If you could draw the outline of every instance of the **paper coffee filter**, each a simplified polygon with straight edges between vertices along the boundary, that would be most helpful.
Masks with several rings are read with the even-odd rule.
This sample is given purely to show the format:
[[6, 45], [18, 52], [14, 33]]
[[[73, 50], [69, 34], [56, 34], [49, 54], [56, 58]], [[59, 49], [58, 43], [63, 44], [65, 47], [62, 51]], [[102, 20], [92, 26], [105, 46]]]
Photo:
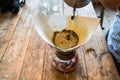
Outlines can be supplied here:
[[79, 42], [78, 45], [73, 48], [75, 48], [80, 46], [88, 40], [96, 30], [96, 29], [98, 26], [100, 19], [98, 18], [92, 18], [86, 17], [76, 16], [74, 20], [71, 20], [71, 18], [69, 15], [68, 20], [67, 27], [66, 28], [67, 30], [71, 30], [75, 32], [75, 34], [76, 32], [79, 38]]
[[[96, 18], [92, 18], [86, 17], [76, 16], [74, 20], [71, 20], [71, 16], [66, 16], [58, 15], [60, 16], [54, 15], [47, 16], [33, 15], [32, 18], [33, 23], [35, 28], [43, 40], [44, 40], [49, 44], [54, 47], [65, 52], [73, 50], [77, 48], [86, 42], [96, 30], [97, 27], [99, 23], [100, 19]], [[57, 31], [61, 31], [65, 29], [67, 30], [71, 30], [73, 31], [78, 35], [79, 39], [79, 40], [78, 44], [74, 47], [67, 49], [63, 49], [55, 45], [52, 40], [53, 38], [54, 32]]]
[[66, 20], [65, 16], [47, 16], [33, 15], [32, 17], [32, 21], [34, 25], [34, 26], [38, 33], [41, 37], [42, 39], [46, 41], [46, 42], [52, 46], [55, 46], [52, 41], [53, 35], [53, 34], [55, 31], [59, 31], [64, 29], [66, 24]]

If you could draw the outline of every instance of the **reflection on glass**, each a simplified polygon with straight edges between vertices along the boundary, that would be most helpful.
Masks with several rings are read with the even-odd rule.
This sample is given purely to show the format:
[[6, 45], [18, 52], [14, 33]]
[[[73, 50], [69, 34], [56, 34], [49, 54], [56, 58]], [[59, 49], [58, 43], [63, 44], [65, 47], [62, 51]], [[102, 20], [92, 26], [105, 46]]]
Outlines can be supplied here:
[[57, 3], [61, 3], [63, 1], [59, 0], [40, 0], [42, 1], [38, 2], [39, 6], [38, 6], [40, 11], [39, 11], [41, 15], [54, 15], [52, 14], [56, 15], [60, 14], [61, 5]]

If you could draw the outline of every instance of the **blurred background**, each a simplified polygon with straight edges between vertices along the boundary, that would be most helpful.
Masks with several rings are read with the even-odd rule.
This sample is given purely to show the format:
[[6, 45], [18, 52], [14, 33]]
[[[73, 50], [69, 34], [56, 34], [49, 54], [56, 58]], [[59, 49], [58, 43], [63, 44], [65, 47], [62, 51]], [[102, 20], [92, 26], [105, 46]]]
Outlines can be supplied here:
[[118, 5], [120, 4], [120, 0], [92, 0], [94, 6], [97, 16], [98, 17], [102, 18], [101, 25], [104, 29], [102, 30], [104, 34], [105, 36], [107, 32], [110, 27], [110, 26], [112, 23], [115, 17]]

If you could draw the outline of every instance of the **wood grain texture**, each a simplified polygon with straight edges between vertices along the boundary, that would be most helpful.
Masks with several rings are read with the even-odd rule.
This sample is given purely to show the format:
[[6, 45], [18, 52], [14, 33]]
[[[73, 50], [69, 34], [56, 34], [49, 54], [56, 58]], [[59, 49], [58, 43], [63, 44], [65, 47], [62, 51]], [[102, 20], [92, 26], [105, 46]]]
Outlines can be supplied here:
[[[32, 32], [29, 42], [26, 52], [26, 54], [25, 54], [22, 66], [21, 72], [19, 76], [19, 79], [17, 80], [42, 80], [43, 70], [44, 58], [45, 52], [44, 48], [45, 50], [45, 45], [46, 45], [45, 43], [40, 37], [37, 33], [35, 29], [34, 30], [33, 26], [32, 27]], [[35, 15], [37, 14], [41, 14], [41, 12], [39, 10], [39, 1], [37, 0], [31, 0], [29, 4], [28, 6], [27, 4], [27, 8], [30, 10], [25, 9], [30, 13], [26, 13], [30, 15], [27, 16], [31, 17], [29, 16], [33, 14]], [[32, 5], [33, 3], [37, 5]], [[31, 24], [32, 26], [34, 24], [32, 24]]]
[[19, 78], [20, 73], [22, 66], [23, 61], [26, 50], [29, 40], [29, 39], [31, 35], [31, 30], [33, 25], [29, 24], [31, 23], [30, 17], [29, 19], [28, 13], [29, 9], [27, 10], [23, 10], [24, 14], [22, 14], [19, 21], [18, 20], [18, 25], [16, 25], [16, 29], [12, 36], [12, 37], [7, 48], [2, 61], [0, 64], [0, 80], [18, 80]]
[[44, 61], [45, 49], [44, 51], [45, 47], [45, 42], [42, 40], [41, 39], [35, 30], [34, 28], [32, 31], [32, 34], [29, 42], [28, 47], [26, 51], [26, 53], [23, 64], [19, 80], [42, 80], [43, 67]]
[[0, 20], [0, 61], [2, 61], [2, 58], [5, 52], [9, 42], [16, 28], [16, 26], [21, 15], [22, 11], [22, 8], [17, 16], [16, 16], [9, 13], [8, 13], [1, 15], [0, 16], [1, 17]]
[[[6, 79], [7, 80], [18, 80], [20, 74], [21, 68], [23, 61], [26, 50], [28, 43], [31, 33], [31, 27], [29, 23], [29, 22], [30, 21], [26, 22], [25, 23], [22, 27], [21, 25], [17, 26], [16, 30], [17, 29], [13, 35], [13, 36], [10, 42], [3, 58], [2, 62], [0, 64], [0, 79], [2, 80]], [[22, 24], [20, 21], [18, 24]], [[22, 33], [21, 31], [22, 29]]]
[[[114, 64], [112, 63], [114, 63], [112, 58], [110, 54], [107, 49], [106, 42], [101, 30], [100, 26], [98, 26], [98, 28], [89, 41], [83, 46], [83, 50], [85, 51], [92, 48], [93, 49], [95, 50], [93, 51], [91, 51], [86, 54], [86, 52], [84, 53], [85, 55], [85, 60], [87, 69], [88, 79], [91, 80], [114, 80], [114, 79], [118, 80], [120, 79], [119, 75], [114, 75], [119, 73], [117, 71], [115, 68], [116, 68]], [[91, 8], [91, 14], [89, 10], [88, 12], [90, 17], [96, 17], [95, 11], [94, 10], [92, 6], [89, 6], [90, 10]], [[80, 13], [79, 11], [78, 13]]]
[[[91, 39], [84, 44], [79, 48], [76, 50], [78, 54], [79, 58], [78, 64], [74, 72], [68, 73], [64, 76], [64, 74], [58, 71], [53, 67], [52, 63], [53, 57], [56, 51], [45, 42], [41, 39], [34, 28], [29, 15], [37, 14], [42, 15], [62, 15], [60, 14], [68, 15], [72, 15], [72, 11], [74, 10], [61, 0], [27, 0], [27, 4], [26, 5], [23, 9], [21, 16], [19, 18], [17, 17], [10, 21], [11, 17], [10, 19], [5, 19], [5, 24], [2, 23], [4, 22], [0, 22], [0, 24], [5, 26], [5, 27], [10, 24], [11, 24], [8, 31], [10, 34], [9, 36], [7, 32], [7, 30], [3, 31], [0, 25], [0, 28], [0, 47], [6, 45], [5, 48], [6, 48], [3, 54], [4, 54], [3, 58], [0, 64], [0, 80], [65, 80], [66, 77], [66, 80], [120, 80], [118, 73], [114, 64], [111, 56], [108, 52], [105, 40], [102, 34], [100, 26], [98, 26], [98, 28], [95, 33], [91, 38]], [[91, 17], [96, 17], [96, 15], [91, 2], [90, 4], [83, 8], [77, 9], [77, 11], [76, 15]], [[8, 39], [7, 45], [3, 43], [1, 45], [1, 40], [4, 42], [7, 37], [5, 36], [8, 36]], [[15, 28], [11, 30], [11, 29], [10, 27], [16, 27]], [[45, 6], [42, 5], [44, 4]], [[47, 8], [46, 6], [47, 3]]]
[[[114, 75], [119, 73], [117, 71], [115, 68], [115, 65], [112, 63], [114, 63], [112, 58], [110, 54], [111, 53], [108, 53], [106, 46], [107, 45], [101, 45], [106, 43], [105, 42], [103, 38], [102, 40], [98, 38], [102, 37], [101, 35], [101, 33], [99, 37], [95, 35], [87, 42], [83, 48], [85, 52], [84, 55], [85, 53], [85, 60], [87, 69], [88, 79], [91, 80], [115, 80], [113, 79], [118, 80], [120, 79], [119, 75]], [[94, 50], [87, 51], [85, 51], [92, 48]], [[97, 32], [96, 34], [98, 34]]]

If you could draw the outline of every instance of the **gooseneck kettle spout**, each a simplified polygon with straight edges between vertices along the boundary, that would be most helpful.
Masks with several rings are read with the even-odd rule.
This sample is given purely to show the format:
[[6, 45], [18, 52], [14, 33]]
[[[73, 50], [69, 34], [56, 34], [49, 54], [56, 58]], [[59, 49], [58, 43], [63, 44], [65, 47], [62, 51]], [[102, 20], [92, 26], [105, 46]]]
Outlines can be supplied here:
[[73, 8], [73, 16], [71, 17], [72, 21], [75, 17], [76, 8], [80, 8], [85, 6], [92, 0], [64, 0], [66, 4], [67, 4], [71, 7]]

